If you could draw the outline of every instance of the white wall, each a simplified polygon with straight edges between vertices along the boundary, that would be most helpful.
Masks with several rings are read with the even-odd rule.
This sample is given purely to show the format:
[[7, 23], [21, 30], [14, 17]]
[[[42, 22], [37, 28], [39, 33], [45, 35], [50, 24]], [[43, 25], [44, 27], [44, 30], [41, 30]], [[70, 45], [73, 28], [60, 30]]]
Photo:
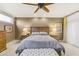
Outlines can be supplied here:
[[50, 12], [48, 13], [43, 10], [44, 9], [39, 9], [35, 14], [34, 11], [36, 10], [37, 6], [27, 5], [20, 3], [0, 3], [0, 10], [11, 14], [12, 16], [17, 17], [63, 17], [70, 14], [75, 11], [79, 10], [79, 3], [56, 3], [52, 4], [47, 7], [48, 8]]
[[67, 42], [76, 46], [79, 47], [79, 12], [76, 13], [72, 15], [67, 17]]
[[12, 32], [6, 32], [6, 31], [5, 29], [6, 35], [6, 43], [7, 43], [15, 39], [15, 35], [14, 26], [14, 20], [13, 22], [14, 19], [13, 18], [0, 13], [0, 25], [3, 25], [5, 27], [10, 25], [11, 27], [12, 25]]

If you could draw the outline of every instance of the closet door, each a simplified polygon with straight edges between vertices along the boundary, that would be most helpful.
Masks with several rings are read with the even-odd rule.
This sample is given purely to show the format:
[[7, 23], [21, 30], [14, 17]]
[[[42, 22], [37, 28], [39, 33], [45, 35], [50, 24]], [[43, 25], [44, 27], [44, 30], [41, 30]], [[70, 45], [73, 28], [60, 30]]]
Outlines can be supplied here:
[[0, 31], [0, 52], [1, 52], [6, 49], [6, 34], [3, 30], [1, 33]]

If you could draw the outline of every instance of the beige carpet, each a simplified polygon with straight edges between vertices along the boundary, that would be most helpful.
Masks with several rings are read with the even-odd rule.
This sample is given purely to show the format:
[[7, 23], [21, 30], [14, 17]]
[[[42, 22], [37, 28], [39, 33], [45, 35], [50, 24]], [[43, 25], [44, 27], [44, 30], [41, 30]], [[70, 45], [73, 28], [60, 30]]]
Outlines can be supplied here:
[[65, 48], [65, 56], [79, 56], [79, 48], [70, 44], [66, 43], [61, 43]]
[[[16, 56], [15, 51], [18, 45], [19, 45], [19, 41], [15, 40], [7, 44], [7, 49], [4, 51], [0, 53], [0, 56]], [[65, 48], [66, 52], [65, 56], [79, 56], [79, 48], [76, 47], [72, 45], [65, 43], [61, 43]]]
[[7, 44], [7, 49], [4, 51], [0, 53], [1, 56], [16, 56], [15, 52], [18, 45], [19, 45], [19, 41], [17, 40], [15, 40]]

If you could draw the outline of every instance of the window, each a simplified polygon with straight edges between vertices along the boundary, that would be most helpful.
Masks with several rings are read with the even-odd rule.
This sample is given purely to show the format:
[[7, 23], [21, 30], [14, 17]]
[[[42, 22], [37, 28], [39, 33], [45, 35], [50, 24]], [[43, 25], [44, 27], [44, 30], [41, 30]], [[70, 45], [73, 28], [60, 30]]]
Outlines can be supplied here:
[[12, 23], [12, 18], [4, 15], [2, 14], [0, 14], [0, 21], [2, 21]]

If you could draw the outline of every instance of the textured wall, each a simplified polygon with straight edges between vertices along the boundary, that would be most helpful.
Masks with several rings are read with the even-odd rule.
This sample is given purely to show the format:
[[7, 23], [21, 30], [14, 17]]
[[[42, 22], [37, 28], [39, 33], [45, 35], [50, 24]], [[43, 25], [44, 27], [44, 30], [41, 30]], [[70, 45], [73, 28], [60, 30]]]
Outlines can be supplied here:
[[[16, 38], [18, 38], [19, 37], [21, 33], [23, 28], [25, 27], [29, 28], [30, 27], [42, 27], [49, 26], [51, 30], [53, 27], [56, 23], [59, 24], [60, 22], [61, 26], [59, 26], [61, 31], [62, 31], [62, 18], [49, 18], [37, 17], [38, 18], [34, 17], [28, 18], [30, 17], [26, 18], [17, 18], [16, 21]], [[58, 29], [58, 31], [59, 31], [59, 30]]]

